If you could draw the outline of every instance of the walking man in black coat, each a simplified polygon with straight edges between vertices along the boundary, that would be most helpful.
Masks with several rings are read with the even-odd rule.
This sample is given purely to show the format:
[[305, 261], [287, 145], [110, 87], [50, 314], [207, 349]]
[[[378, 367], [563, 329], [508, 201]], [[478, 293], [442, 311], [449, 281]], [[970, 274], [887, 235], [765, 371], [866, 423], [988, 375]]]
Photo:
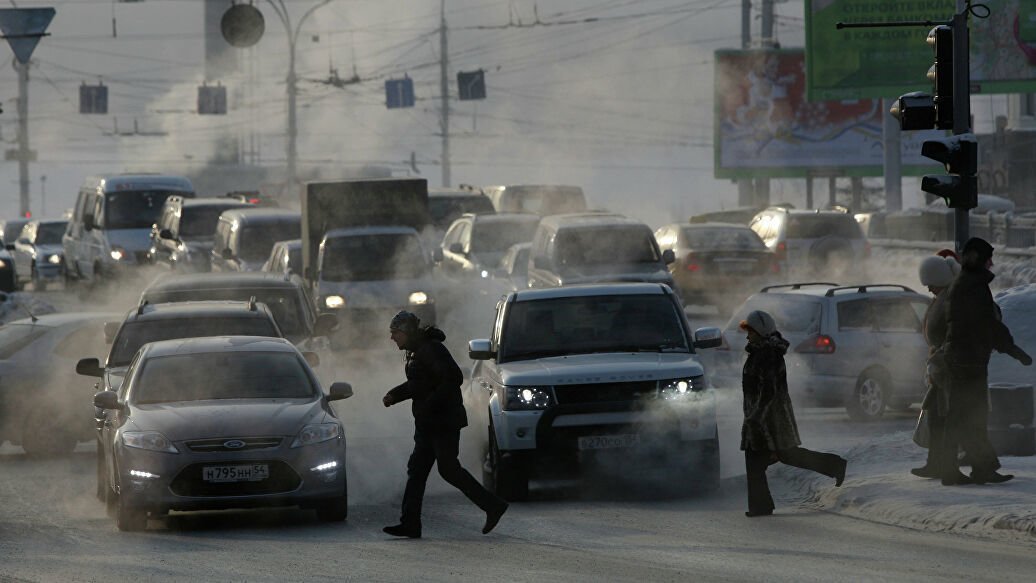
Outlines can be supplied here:
[[767, 467], [779, 461], [785, 464], [814, 471], [836, 479], [836, 486], [840, 486], [844, 480], [847, 461], [836, 454], [816, 452], [800, 447], [801, 443], [788, 390], [784, 357], [790, 343], [781, 336], [771, 315], [763, 311], [756, 310], [750, 313], [740, 326], [749, 335], [746, 350], [749, 354], [743, 369], [744, 419], [742, 434], [741, 449], [745, 451], [749, 509], [745, 514], [750, 517], [772, 515], [774, 503], [769, 490], [766, 477]]
[[463, 377], [461, 370], [443, 343], [446, 334], [432, 326], [422, 327], [417, 316], [402, 310], [390, 322], [390, 336], [400, 350], [405, 351], [405, 372], [407, 381], [389, 391], [382, 400], [386, 407], [410, 399], [415, 422], [414, 449], [409, 459], [407, 470], [408, 478], [404, 494], [400, 524], [386, 527], [382, 531], [394, 536], [421, 538], [421, 514], [426, 482], [433, 464], [437, 464], [440, 475], [449, 483], [457, 488], [487, 514], [482, 533], [487, 534], [494, 528], [508, 507], [507, 503], [482, 487], [461, 465], [458, 459], [460, 430], [468, 424], [460, 390]]
[[[1001, 321], [999, 308], [994, 301], [989, 286], [994, 276], [990, 271], [994, 248], [982, 238], [970, 238], [962, 248], [962, 270], [947, 291], [945, 352], [950, 371], [949, 390], [949, 409], [946, 421], [943, 452], [947, 459], [939, 464], [944, 485], [999, 483], [1012, 479], [1013, 475], [997, 473], [1000, 463], [988, 438], [987, 423], [989, 413], [987, 367], [993, 350], [1008, 354], [1026, 366], [1032, 365], [1032, 358], [1016, 345], [1008, 329]], [[970, 477], [960, 473], [955, 459], [958, 447], [962, 447], [973, 465]]]

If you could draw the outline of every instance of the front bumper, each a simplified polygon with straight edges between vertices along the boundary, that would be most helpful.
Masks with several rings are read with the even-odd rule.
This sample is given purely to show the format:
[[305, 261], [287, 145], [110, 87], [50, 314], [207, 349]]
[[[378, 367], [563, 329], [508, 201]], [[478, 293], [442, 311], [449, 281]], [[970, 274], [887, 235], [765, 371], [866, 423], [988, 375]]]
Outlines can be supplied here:
[[[344, 495], [346, 485], [345, 442], [343, 438], [293, 449], [288, 447], [295, 436], [283, 438], [278, 447], [245, 451], [216, 451], [203, 453], [193, 452], [182, 442], [176, 444], [181, 454], [156, 452], [120, 446], [117, 459], [121, 492], [130, 506], [160, 513], [170, 510], [206, 510], [279, 506], [308, 506]], [[216, 483], [203, 480], [203, 468], [209, 466], [247, 466], [254, 464], [267, 464], [270, 476], [264, 480]], [[333, 463], [333, 468], [321, 470], [313, 469]], [[140, 473], [149, 474], [157, 477], [145, 477]]]

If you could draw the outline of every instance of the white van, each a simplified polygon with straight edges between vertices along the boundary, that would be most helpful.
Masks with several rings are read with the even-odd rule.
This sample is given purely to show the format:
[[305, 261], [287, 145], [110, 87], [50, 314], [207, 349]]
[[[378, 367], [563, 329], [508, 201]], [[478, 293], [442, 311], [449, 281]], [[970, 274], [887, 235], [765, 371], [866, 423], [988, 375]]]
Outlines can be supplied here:
[[72, 218], [62, 239], [66, 262], [66, 272], [69, 282], [80, 281], [91, 283], [119, 274], [123, 270], [145, 263], [150, 244], [150, 233], [161, 214], [166, 198], [173, 195], [191, 198], [195, 196], [193, 184], [186, 177], [154, 174], [126, 174], [88, 177], [81, 187]]

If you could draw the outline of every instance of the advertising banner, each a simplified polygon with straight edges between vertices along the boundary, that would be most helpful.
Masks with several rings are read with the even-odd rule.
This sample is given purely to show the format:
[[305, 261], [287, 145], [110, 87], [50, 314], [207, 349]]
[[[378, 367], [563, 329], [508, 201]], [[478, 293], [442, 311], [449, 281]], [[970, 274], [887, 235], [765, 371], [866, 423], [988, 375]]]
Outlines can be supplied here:
[[[805, 56], [801, 48], [791, 50], [717, 51], [715, 61], [716, 118], [715, 123], [715, 177], [720, 178], [834, 176], [881, 176], [883, 162], [882, 115], [886, 114], [879, 99], [859, 99], [836, 101], [812, 102], [806, 100]], [[920, 156], [921, 143], [946, 132], [922, 131], [902, 133], [902, 162], [904, 176], [943, 172], [941, 166]]]
[[[806, 32], [807, 96], [809, 100], [854, 99], [877, 97], [896, 97], [910, 91], [931, 91], [931, 84], [925, 76], [934, 59], [933, 51], [926, 41], [930, 26], [880, 28], [836, 29], [836, 22], [947, 21], [955, 14], [955, 0], [805, 0]], [[981, 3], [989, 8], [989, 18], [969, 18], [971, 48], [970, 61], [972, 93], [1036, 92], [1036, 0], [985, 0]]]

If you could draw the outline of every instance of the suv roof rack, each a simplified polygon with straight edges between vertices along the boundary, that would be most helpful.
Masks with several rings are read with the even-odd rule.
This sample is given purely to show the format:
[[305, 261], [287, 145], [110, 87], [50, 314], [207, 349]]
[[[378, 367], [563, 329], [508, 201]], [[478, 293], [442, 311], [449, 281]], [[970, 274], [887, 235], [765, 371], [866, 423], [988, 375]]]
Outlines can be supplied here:
[[774, 285], [763, 287], [760, 291], [760, 293], [766, 293], [772, 290], [785, 288], [793, 290], [798, 290], [805, 286], [828, 286], [841, 289], [845, 288], [839, 288], [840, 284], [829, 282], [800, 282], [802, 283], [782, 284]]
[[249, 311], [257, 311], [257, 306], [256, 304], [257, 300], [256, 296], [252, 295], [248, 301], [248, 306]]
[[149, 303], [147, 299], [144, 299], [139, 303], [137, 311], [137, 315], [142, 315], [146, 306], [150, 304]]
[[897, 288], [904, 291], [916, 293], [914, 290], [907, 286], [898, 284], [866, 284], [868, 285], [850, 286], [846, 286], [836, 287], [828, 290], [825, 294], [826, 297], [833, 297], [836, 292], [846, 290], [855, 290], [859, 293], [864, 293], [868, 292], [870, 288]]

